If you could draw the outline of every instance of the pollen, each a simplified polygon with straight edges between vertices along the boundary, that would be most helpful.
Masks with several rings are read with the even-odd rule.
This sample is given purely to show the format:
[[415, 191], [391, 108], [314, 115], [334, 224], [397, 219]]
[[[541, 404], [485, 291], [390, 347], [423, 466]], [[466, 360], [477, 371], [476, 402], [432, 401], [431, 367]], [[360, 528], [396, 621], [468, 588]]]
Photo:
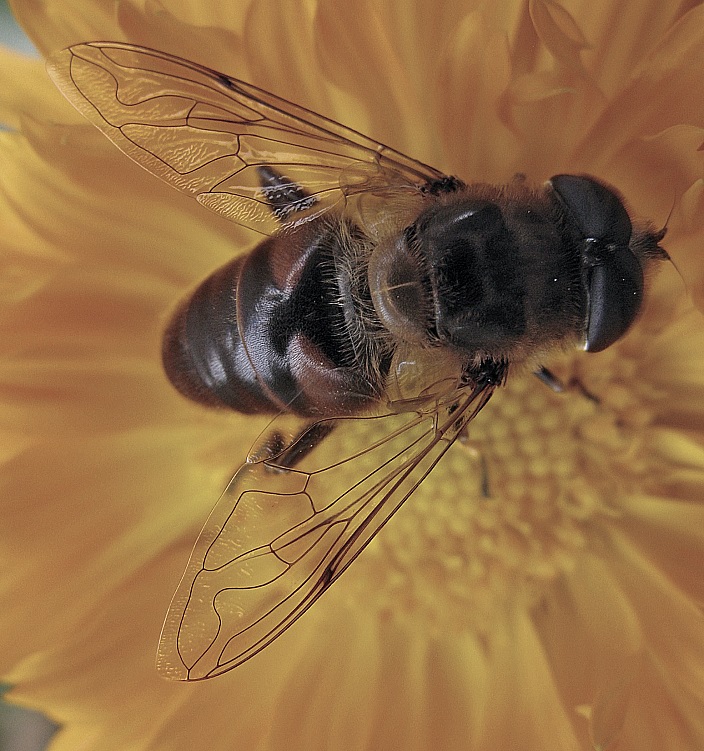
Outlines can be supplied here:
[[376, 609], [382, 617], [411, 619], [435, 633], [468, 629], [480, 636], [488, 632], [518, 593], [527, 607], [537, 606], [562, 576], [574, 567], [581, 553], [593, 543], [600, 521], [620, 516], [619, 501], [643, 482], [644, 467], [637, 461], [639, 436], [649, 419], [649, 406], [622, 376], [601, 364], [598, 375], [598, 393], [592, 393], [576, 371], [577, 355], [558, 364], [567, 386], [563, 393], [554, 393], [531, 375], [516, 377], [500, 390], [450, 449], [441, 462], [363, 553], [336, 594], [354, 608]]

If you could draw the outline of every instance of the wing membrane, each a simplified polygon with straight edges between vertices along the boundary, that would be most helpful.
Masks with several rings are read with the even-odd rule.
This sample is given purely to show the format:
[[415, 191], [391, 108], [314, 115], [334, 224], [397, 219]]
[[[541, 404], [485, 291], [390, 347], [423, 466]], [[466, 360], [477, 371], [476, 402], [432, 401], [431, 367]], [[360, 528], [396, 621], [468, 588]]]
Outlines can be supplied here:
[[[336, 420], [346, 441], [369, 447], [356, 453], [342, 451], [340, 459], [328, 464], [319, 449], [306, 454], [304, 460], [293, 468], [278, 467], [275, 458], [243, 466], [230, 484], [204, 527], [166, 618], [158, 653], [158, 668], [165, 676], [182, 680], [199, 680], [227, 672], [259, 652], [300, 617], [322, 594], [335, 581], [434, 467], [461, 431], [489, 399], [494, 387], [479, 386], [456, 393], [430, 410], [350, 420]], [[366, 431], [366, 443], [355, 432]], [[369, 432], [380, 437], [370, 441]]]
[[[95, 42], [71, 46], [52, 58], [47, 68], [55, 83], [75, 107], [130, 157], [146, 169], [228, 219], [266, 234], [293, 227], [343, 204], [351, 194], [388, 189], [415, 188], [431, 180], [442, 178], [442, 173], [346, 127], [246, 83], [194, 63], [154, 50], [120, 43]], [[308, 194], [287, 220], [280, 224], [272, 214], [261, 188], [257, 167], [276, 167]]]

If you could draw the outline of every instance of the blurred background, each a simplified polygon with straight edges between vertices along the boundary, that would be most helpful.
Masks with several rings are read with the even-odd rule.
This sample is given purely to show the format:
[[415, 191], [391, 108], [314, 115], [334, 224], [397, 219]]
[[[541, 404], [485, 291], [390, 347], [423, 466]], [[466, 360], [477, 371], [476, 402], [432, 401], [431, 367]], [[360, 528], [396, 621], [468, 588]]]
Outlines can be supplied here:
[[[9, 687], [0, 685], [0, 751], [39, 751], [45, 748], [55, 729], [54, 725], [40, 714], [17, 708], [6, 703], [1, 697]], [[30, 42], [17, 25], [5, 0], [0, 0], [0, 44], [12, 47], [26, 54], [35, 55], [36, 53]]]
[[0, 43], [12, 47], [28, 54], [36, 54], [32, 45], [15, 22], [6, 0], [0, 0]]

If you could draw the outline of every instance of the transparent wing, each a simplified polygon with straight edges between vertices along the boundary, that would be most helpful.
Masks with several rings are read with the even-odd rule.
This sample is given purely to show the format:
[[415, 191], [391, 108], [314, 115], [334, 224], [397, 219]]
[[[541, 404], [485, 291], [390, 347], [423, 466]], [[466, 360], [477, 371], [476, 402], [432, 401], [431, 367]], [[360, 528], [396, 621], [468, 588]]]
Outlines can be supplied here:
[[[50, 59], [48, 70], [55, 83], [72, 104], [133, 160], [209, 208], [244, 226], [269, 235], [296, 226], [344, 203], [351, 194], [390, 189], [416, 189], [419, 185], [445, 177], [442, 173], [346, 127], [246, 83], [194, 63], [154, 50], [120, 43], [94, 42], [69, 47]], [[282, 222], [273, 216], [260, 183], [260, 168], [275, 168], [289, 180], [288, 190], [304, 189]]]
[[[276, 457], [244, 465], [231, 482], [204, 527], [166, 617], [158, 652], [158, 670], [167, 677], [182, 680], [200, 680], [224, 673], [258, 653], [302, 615], [342, 573], [435, 466], [469, 420], [473, 418], [489, 399], [494, 387], [476, 386], [457, 391], [427, 410], [408, 413], [315, 423], [313, 430], [324, 435], [329, 431], [328, 423], [334, 422], [338, 459], [329, 463], [330, 450], [312, 449], [305, 433], [303, 457], [293, 468], [279, 464]], [[345, 451], [346, 446], [360, 445], [357, 431], [367, 436], [367, 449]], [[291, 457], [291, 446], [284, 453]]]

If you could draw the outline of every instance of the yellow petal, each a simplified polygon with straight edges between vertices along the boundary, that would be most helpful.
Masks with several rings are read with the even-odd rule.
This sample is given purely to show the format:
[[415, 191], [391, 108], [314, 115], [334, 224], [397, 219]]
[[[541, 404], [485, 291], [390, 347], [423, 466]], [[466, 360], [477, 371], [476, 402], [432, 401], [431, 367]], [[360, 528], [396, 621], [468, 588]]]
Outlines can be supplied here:
[[604, 169], [621, 149], [636, 138], [651, 137], [669, 127], [685, 124], [704, 128], [704, 95], [697, 83], [696, 71], [704, 68], [704, 7], [698, 5], [683, 16], [638, 67], [630, 81], [616, 95], [585, 136], [575, 158], [583, 162], [592, 164], [594, 169]]

